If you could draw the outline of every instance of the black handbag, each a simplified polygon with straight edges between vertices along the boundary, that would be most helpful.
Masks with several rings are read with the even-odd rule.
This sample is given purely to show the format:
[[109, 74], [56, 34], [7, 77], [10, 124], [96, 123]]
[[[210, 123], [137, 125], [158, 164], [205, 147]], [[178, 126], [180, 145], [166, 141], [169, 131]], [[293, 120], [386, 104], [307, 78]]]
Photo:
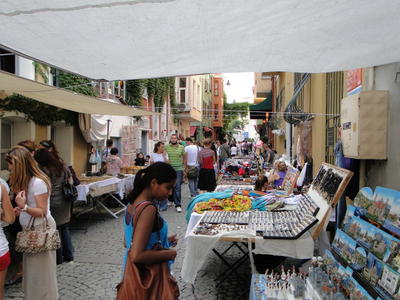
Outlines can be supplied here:
[[69, 183], [68, 178], [69, 172], [70, 171], [66, 170], [65, 175], [63, 186], [64, 187], [62, 187], [65, 200], [72, 202], [73, 202], [77, 199], [78, 195], [78, 192], [76, 188], [73, 184]]

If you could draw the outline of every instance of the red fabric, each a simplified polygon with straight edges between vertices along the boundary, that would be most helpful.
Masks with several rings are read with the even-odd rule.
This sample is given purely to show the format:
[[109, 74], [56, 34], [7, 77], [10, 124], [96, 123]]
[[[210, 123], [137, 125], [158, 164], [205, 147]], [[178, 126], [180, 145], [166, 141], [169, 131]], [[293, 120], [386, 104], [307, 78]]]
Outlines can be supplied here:
[[213, 163], [214, 151], [208, 148], [201, 150], [199, 155], [200, 155], [202, 163], [201, 164], [201, 168], [206, 169], [214, 169]]
[[244, 175], [245, 174], [245, 170], [242, 168], [240, 168], [238, 172], [238, 175]]
[[3, 271], [7, 269], [7, 267], [10, 265], [11, 261], [10, 254], [9, 250], [6, 254], [0, 257], [0, 271]]
[[190, 126], [190, 136], [194, 136], [197, 128], [197, 126]]

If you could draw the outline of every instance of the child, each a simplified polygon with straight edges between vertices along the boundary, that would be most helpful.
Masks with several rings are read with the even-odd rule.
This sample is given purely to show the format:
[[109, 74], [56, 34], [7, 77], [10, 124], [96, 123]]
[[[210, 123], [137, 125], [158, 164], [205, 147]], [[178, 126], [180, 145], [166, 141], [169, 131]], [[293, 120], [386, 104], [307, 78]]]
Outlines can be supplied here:
[[108, 156], [106, 161], [107, 175], [114, 176], [120, 173], [121, 169], [122, 165], [123, 167], [122, 160], [117, 156], [118, 152], [118, 149], [114, 147], [110, 151], [110, 156]]

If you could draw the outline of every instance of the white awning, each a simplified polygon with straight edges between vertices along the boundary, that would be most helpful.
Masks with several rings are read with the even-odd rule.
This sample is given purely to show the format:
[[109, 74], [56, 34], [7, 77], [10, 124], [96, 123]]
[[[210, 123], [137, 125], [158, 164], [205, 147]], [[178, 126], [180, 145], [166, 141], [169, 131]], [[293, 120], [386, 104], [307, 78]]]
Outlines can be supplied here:
[[95, 98], [73, 92], [27, 79], [16, 76], [12, 74], [0, 71], [0, 92], [4, 92], [6, 95], [10, 95], [14, 93], [20, 94], [24, 96], [29, 97], [41, 102], [61, 108], [81, 113], [107, 115], [130, 116], [147, 116], [154, 115], [154, 112], [144, 110]]
[[400, 0], [303, 0], [147, 0], [43, 0], [39, 1], [19, 0], [1, 0], [0, 5], [0, 44], [17, 52], [54, 66], [95, 79], [115, 80], [209, 73], [249, 71], [253, 72], [274, 71], [313, 72], [326, 72], [378, 65], [400, 61]]

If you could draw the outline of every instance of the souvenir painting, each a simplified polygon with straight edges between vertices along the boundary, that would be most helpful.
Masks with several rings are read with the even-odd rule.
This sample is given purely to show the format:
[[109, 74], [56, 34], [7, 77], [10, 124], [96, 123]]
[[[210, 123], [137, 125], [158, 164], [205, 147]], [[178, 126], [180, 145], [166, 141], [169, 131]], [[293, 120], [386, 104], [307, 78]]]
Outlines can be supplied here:
[[394, 190], [382, 187], [376, 187], [374, 194], [373, 199], [372, 205], [368, 207], [366, 214], [367, 218], [379, 224], [383, 224], [386, 219], [393, 204], [397, 192]]
[[395, 270], [395, 271], [400, 272], [400, 240], [393, 237], [389, 235], [387, 235], [387, 238], [389, 238], [391, 243], [390, 244], [390, 251], [389, 255], [385, 261], [387, 265], [388, 265]]
[[393, 191], [394, 197], [390, 210], [384, 222], [383, 227], [398, 236], [400, 236], [400, 192], [396, 191]]
[[350, 279], [350, 284], [351, 288], [349, 288], [349, 293], [352, 297], [352, 299], [357, 300], [374, 300], [374, 298], [357, 282], [352, 276]]
[[323, 257], [324, 261], [325, 266], [326, 265], [328, 275], [329, 274], [337, 274], [340, 265], [339, 263], [331, 252], [332, 251], [327, 250], [326, 249]]
[[368, 249], [372, 247], [375, 237], [375, 235], [376, 227], [365, 221], [357, 217], [352, 217], [349, 224], [345, 226], [346, 231], [345, 231], [348, 235], [354, 239], [364, 247]]
[[351, 238], [345, 233], [339, 229], [338, 229], [336, 233], [335, 238], [332, 245], [333, 249], [348, 263], [350, 264], [352, 258], [355, 253], [356, 245], [356, 241]]
[[400, 279], [400, 275], [389, 267], [388, 266], [384, 266], [383, 273], [381, 278], [378, 283], [379, 283], [380, 288], [381, 286], [385, 291], [391, 295], [394, 295], [398, 290], [399, 283]]
[[384, 265], [376, 256], [371, 253], [368, 253], [367, 260], [367, 264], [365, 268], [363, 269], [362, 274], [367, 280], [373, 284], [377, 284], [379, 280], [382, 276]]
[[371, 188], [367, 187], [364, 187], [359, 190], [354, 200], [354, 204], [358, 209], [361, 215], [365, 215], [367, 212], [369, 207], [372, 205], [373, 201], [373, 192]]
[[348, 226], [351, 222], [351, 221], [354, 216], [359, 216], [360, 214], [358, 210], [355, 206], [351, 205], [350, 204], [347, 208], [345, 217], [344, 218], [342, 225], [343, 231], [347, 232], [348, 228]]
[[367, 264], [367, 254], [364, 248], [362, 247], [357, 247], [355, 253], [355, 254], [352, 259], [352, 263], [351, 264], [352, 268], [358, 271], [362, 270]]
[[392, 236], [381, 230], [377, 228], [375, 228], [374, 237], [370, 251], [376, 255], [377, 257], [385, 262], [388, 260], [392, 252], [396, 248], [399, 243], [399, 240], [398, 240]]

